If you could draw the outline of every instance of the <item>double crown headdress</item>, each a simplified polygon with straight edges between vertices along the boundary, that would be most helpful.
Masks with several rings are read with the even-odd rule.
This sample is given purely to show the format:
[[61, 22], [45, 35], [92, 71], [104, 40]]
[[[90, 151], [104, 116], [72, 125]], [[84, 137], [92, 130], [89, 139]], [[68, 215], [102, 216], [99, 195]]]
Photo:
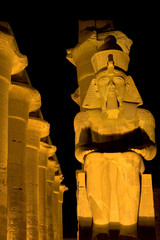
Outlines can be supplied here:
[[[119, 31], [113, 31], [111, 32], [107, 32], [105, 37], [104, 42], [99, 48], [98, 52], [97, 52], [92, 56], [91, 60], [92, 64], [95, 74], [107, 70], [108, 62], [112, 59], [115, 69], [117, 69], [126, 72], [128, 69], [129, 62], [130, 60], [129, 56], [130, 48], [133, 42], [126, 35]], [[96, 84], [96, 78], [93, 78], [88, 89], [87, 93], [83, 102], [83, 108], [91, 109], [96, 108], [100, 108], [101, 106], [101, 100], [98, 92], [98, 88]], [[126, 84], [126, 90], [125, 95], [122, 102], [135, 103], [142, 106], [143, 102], [136, 86], [131, 76], [128, 76], [124, 74], [126, 76], [124, 77]]]

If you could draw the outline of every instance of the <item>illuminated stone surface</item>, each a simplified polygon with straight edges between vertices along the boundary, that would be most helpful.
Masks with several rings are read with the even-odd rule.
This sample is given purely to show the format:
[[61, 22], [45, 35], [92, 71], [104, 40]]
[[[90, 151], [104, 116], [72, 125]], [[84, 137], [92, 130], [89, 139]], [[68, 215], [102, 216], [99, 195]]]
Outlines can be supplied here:
[[85, 172], [81, 170], [77, 170], [76, 174], [77, 182], [77, 214], [79, 221], [80, 222], [82, 226], [91, 226], [92, 224], [92, 214], [88, 200], [88, 197], [86, 187], [86, 182], [85, 177], [86, 179]]
[[38, 176], [38, 152], [40, 145], [40, 139], [49, 135], [49, 124], [46, 122], [42, 120], [34, 118], [29, 118], [27, 126], [26, 137], [26, 190], [27, 212], [27, 239], [32, 240], [39, 239], [38, 228], [38, 197], [39, 188], [38, 190], [39, 183]]
[[8, 224], [7, 234], [8, 239], [25, 239], [26, 235], [26, 189], [25, 176], [26, 160], [25, 156], [26, 140], [26, 128], [28, 120], [29, 112], [37, 110], [41, 106], [40, 95], [37, 91], [27, 86], [11, 84], [9, 94], [8, 132], [8, 216], [7, 214]]
[[7, 230], [6, 232], [7, 220], [7, 169], [8, 149], [8, 103], [9, 87], [11, 80], [11, 75], [21, 71], [26, 67], [27, 63], [27, 58], [19, 52], [14, 37], [11, 33], [10, 29], [8, 25], [0, 21], [0, 25], [4, 28], [0, 33], [0, 124], [0, 147], [1, 145], [0, 152], [0, 236], [1, 240], [6, 239]]
[[[47, 213], [46, 209], [48, 209], [48, 211], [52, 212], [52, 209], [48, 208], [47, 207], [47, 174], [48, 158], [54, 155], [56, 150], [56, 146], [52, 146], [41, 141], [40, 143], [39, 156], [39, 240], [47, 240]], [[52, 176], [53, 178], [54, 174], [54, 172]]]
[[61, 183], [63, 180], [63, 175], [61, 174], [57, 174], [57, 171], [59, 167], [58, 163], [50, 159], [48, 159], [47, 174], [47, 234], [48, 232], [47, 239], [50, 240], [62, 240], [63, 238], [63, 223], [62, 208], [63, 198], [63, 194], [68, 188], [62, 184]]
[[59, 176], [55, 176], [55, 178], [53, 186], [53, 193], [52, 197], [54, 213], [53, 214], [53, 219], [54, 239], [56, 240], [63, 239], [62, 230], [62, 216], [61, 205], [63, 201], [63, 193], [65, 190], [61, 185], [62, 179], [63, 181], [62, 175], [57, 175]]
[[49, 238], [46, 238], [50, 240], [54, 239], [54, 235], [56, 235], [57, 229], [57, 228], [54, 229], [55, 224], [54, 215], [54, 211], [56, 215], [56, 210], [54, 210], [54, 202], [53, 194], [54, 186], [55, 176], [55, 172], [58, 168], [57, 167], [56, 162], [48, 159], [47, 172], [47, 214], [46, 212], [47, 216], [47, 237]]
[[60, 184], [59, 188], [59, 192], [58, 205], [58, 232], [59, 230], [58, 236], [57, 240], [58, 240], [58, 239], [63, 240], [63, 214], [62, 210], [63, 198], [64, 192], [68, 190], [68, 189], [65, 185], [61, 184]]
[[[99, 233], [108, 234], [108, 227], [109, 223], [120, 223], [120, 235], [131, 235], [136, 238], [136, 228], [139, 212], [140, 190], [140, 174], [142, 174], [142, 191], [140, 214], [146, 217], [154, 217], [153, 210], [153, 194], [150, 180], [147, 188], [144, 180], [148, 177], [143, 175], [145, 169], [143, 159], [147, 160], [151, 160], [156, 156], [155, 133], [155, 120], [151, 113], [147, 110], [139, 107], [143, 103], [140, 95], [131, 76], [127, 75], [130, 48], [133, 41], [120, 31], [116, 31], [110, 21], [90, 21], [79, 21], [79, 42], [77, 46], [67, 51], [67, 58], [77, 67], [77, 75], [79, 87], [72, 96], [73, 100], [79, 104], [81, 110], [76, 116], [74, 120], [75, 136], [75, 155], [78, 161], [82, 162], [82, 168], [85, 173], [85, 178], [81, 179], [79, 174], [77, 178], [77, 215], [80, 227], [87, 224], [92, 215], [93, 225], [92, 239]], [[144, 200], [144, 195], [150, 193], [150, 207]], [[83, 239], [81, 235], [80, 239]]]
[[[7, 22], [0, 22], [0, 137], [0, 226], [0, 240], [25, 240], [38, 239], [49, 240], [54, 238], [49, 238], [50, 234], [48, 226], [52, 225], [52, 236], [57, 235], [57, 240], [62, 239], [63, 234], [62, 229], [62, 205], [63, 199], [62, 194], [65, 187], [59, 185], [59, 197], [53, 201], [54, 177], [56, 171], [56, 176], [63, 180], [62, 172], [55, 153], [56, 147], [52, 145], [49, 135], [49, 124], [44, 120], [40, 109], [41, 105], [41, 98], [39, 92], [33, 88], [25, 68], [27, 65], [27, 57], [23, 55], [19, 52], [18, 47], [11, 28]], [[48, 189], [48, 185], [49, 179], [52, 179], [52, 188]], [[53, 219], [55, 215], [58, 219], [58, 225], [54, 224]], [[53, 205], [58, 206], [55, 214]], [[54, 229], [53, 225], [58, 226], [58, 230]], [[51, 192], [48, 195], [48, 190]]]
[[153, 221], [154, 222], [155, 213], [154, 212], [153, 192], [152, 185], [152, 179], [150, 174], [142, 174], [142, 179], [141, 179], [143, 187], [141, 193], [140, 205], [139, 214], [139, 218], [147, 218]]

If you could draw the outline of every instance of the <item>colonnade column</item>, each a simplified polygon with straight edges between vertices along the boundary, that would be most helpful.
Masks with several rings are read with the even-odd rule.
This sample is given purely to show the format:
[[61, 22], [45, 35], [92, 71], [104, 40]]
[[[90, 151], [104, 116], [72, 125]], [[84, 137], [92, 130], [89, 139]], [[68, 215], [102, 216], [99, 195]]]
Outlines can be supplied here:
[[26, 238], [26, 199], [25, 192], [26, 194], [25, 179], [25, 159], [26, 137], [26, 129], [29, 113], [30, 111], [34, 111], [40, 108], [41, 102], [40, 98], [40, 94], [35, 90], [27, 86], [11, 84], [9, 94], [9, 102], [8, 125], [8, 175], [7, 179], [8, 187], [8, 198], [7, 221], [7, 239], [10, 240], [16, 239], [17, 240], [21, 240]]
[[59, 240], [63, 240], [63, 196], [65, 191], [69, 189], [65, 186], [66, 185], [60, 184], [59, 191], [59, 196], [58, 205], [58, 209], [59, 215], [58, 213], [59, 217], [58, 219], [59, 221], [58, 225], [59, 233]]
[[53, 215], [54, 211], [53, 207], [53, 198], [54, 180], [55, 172], [58, 168], [56, 162], [52, 160], [48, 159], [47, 172], [47, 240], [55, 240], [54, 235], [54, 222]]
[[61, 206], [60, 201], [60, 185], [63, 179], [63, 176], [62, 175], [59, 175], [55, 176], [54, 182], [53, 197], [53, 216], [54, 232], [54, 240], [59, 240], [60, 238], [61, 227], [60, 225], [61, 221], [61, 217], [60, 214], [61, 216], [60, 204]]
[[49, 135], [49, 123], [43, 120], [36, 118], [29, 118], [27, 127], [26, 152], [26, 190], [27, 212], [27, 240], [39, 240], [38, 227], [38, 187], [39, 183], [38, 174], [38, 152], [40, 145], [40, 139]]
[[[52, 145], [50, 145], [46, 143], [41, 141], [40, 143], [39, 156], [39, 240], [47, 240], [47, 172], [48, 158], [54, 155], [56, 151], [56, 147]], [[51, 211], [53, 209], [50, 209], [50, 213]]]
[[23, 70], [27, 65], [27, 58], [19, 52], [13, 36], [9, 33], [9, 29], [2, 26], [4, 24], [0, 21], [0, 25], [5, 31], [0, 31], [0, 240], [6, 240], [7, 234], [7, 170], [8, 148], [8, 100], [9, 88], [12, 74], [15, 74]]

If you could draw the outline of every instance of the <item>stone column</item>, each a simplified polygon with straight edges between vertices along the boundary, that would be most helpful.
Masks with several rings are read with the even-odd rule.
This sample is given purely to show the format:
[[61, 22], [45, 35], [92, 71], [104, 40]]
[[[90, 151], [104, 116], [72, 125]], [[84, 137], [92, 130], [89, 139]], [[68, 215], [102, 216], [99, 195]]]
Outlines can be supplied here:
[[64, 192], [68, 190], [68, 188], [64, 185], [61, 184], [59, 188], [59, 193], [58, 208], [58, 224], [59, 234], [58, 234], [59, 236], [59, 240], [63, 240], [63, 207], [62, 209], [63, 205], [62, 207], [63, 201], [63, 196]]
[[9, 102], [8, 125], [8, 175], [7, 179], [8, 187], [8, 205], [7, 218], [8, 222], [7, 227], [7, 239], [9, 240], [14, 239], [18, 240], [25, 239], [26, 235], [26, 201], [25, 194], [26, 190], [25, 183], [25, 160], [26, 128], [29, 112], [37, 110], [41, 106], [40, 94], [35, 90], [27, 86], [23, 85], [19, 85], [11, 84], [9, 95]]
[[86, 40], [78, 43], [78, 45], [71, 49], [68, 49], [67, 52], [67, 58], [70, 62], [76, 66], [77, 70], [77, 75], [78, 83], [80, 90], [80, 107], [82, 107], [83, 102], [88, 89], [89, 85], [95, 74], [90, 60], [93, 55], [97, 52], [97, 47], [96, 32], [91, 33], [93, 34], [88, 35], [88, 39], [86, 36]]
[[[46, 221], [47, 213], [47, 172], [48, 158], [54, 155], [56, 151], [56, 147], [52, 145], [50, 145], [41, 141], [40, 143], [39, 156], [39, 240], [47, 240], [47, 219]], [[50, 211], [52, 210], [51, 208]]]
[[27, 211], [27, 240], [39, 240], [38, 227], [38, 193], [39, 187], [38, 189], [39, 184], [38, 175], [38, 152], [40, 144], [40, 139], [49, 135], [49, 125], [46, 121], [36, 118], [29, 118], [27, 128], [26, 150], [26, 189]]
[[[7, 170], [8, 148], [8, 101], [9, 87], [11, 79], [11, 75], [19, 72], [23, 70], [27, 65], [27, 58], [21, 54], [17, 48], [15, 40], [12, 35], [8, 33], [8, 29], [2, 27], [6, 31], [0, 31], [0, 137], [0, 193], [0, 240], [6, 239], [7, 231]], [[2, 24], [0, 21], [0, 27]]]
[[[54, 179], [56, 170], [58, 170], [56, 162], [52, 160], [48, 159], [47, 174], [47, 219], [47, 238], [48, 236], [47, 240], [55, 240], [54, 235], [54, 224], [53, 213], [54, 215], [53, 197]], [[58, 166], [59, 168], [59, 165]]]
[[55, 176], [54, 182], [53, 197], [53, 219], [54, 235], [54, 240], [60, 240], [60, 236], [61, 228], [60, 223], [61, 225], [61, 217], [60, 202], [59, 203], [60, 197], [60, 185], [63, 179], [63, 176], [62, 175], [59, 175]]

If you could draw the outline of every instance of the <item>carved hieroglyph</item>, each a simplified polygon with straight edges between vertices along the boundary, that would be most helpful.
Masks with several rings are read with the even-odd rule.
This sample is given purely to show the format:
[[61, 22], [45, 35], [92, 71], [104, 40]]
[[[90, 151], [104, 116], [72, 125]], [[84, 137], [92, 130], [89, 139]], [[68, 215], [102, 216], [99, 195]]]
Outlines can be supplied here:
[[[75, 48], [68, 50], [68, 58], [77, 68], [78, 79], [79, 87], [73, 95], [73, 99], [80, 105], [81, 110], [76, 116], [74, 121], [75, 135], [75, 157], [83, 164], [85, 177], [83, 179], [82, 172], [77, 172], [77, 178], [78, 184], [82, 184], [84, 189], [79, 190], [77, 198], [78, 204], [78, 218], [86, 218], [86, 215], [93, 218], [93, 223], [97, 225], [105, 225], [114, 219], [119, 221], [121, 225], [127, 226], [136, 224], [138, 215], [140, 190], [139, 174], [144, 172], [144, 166], [143, 159], [147, 160], [151, 160], [156, 156], [155, 133], [155, 123], [154, 118], [149, 111], [138, 107], [143, 103], [141, 97], [131, 76], [127, 75], [129, 60], [129, 53], [132, 42], [126, 35], [119, 31], [114, 30], [109, 24], [106, 31], [106, 25], [102, 23], [101, 27], [93, 26], [83, 28], [83, 37]], [[82, 195], [88, 201], [87, 205], [82, 203]], [[117, 201], [117, 208], [113, 209], [113, 201]], [[86, 179], [84, 185], [82, 180]], [[90, 209], [86, 209], [88, 205]]]

